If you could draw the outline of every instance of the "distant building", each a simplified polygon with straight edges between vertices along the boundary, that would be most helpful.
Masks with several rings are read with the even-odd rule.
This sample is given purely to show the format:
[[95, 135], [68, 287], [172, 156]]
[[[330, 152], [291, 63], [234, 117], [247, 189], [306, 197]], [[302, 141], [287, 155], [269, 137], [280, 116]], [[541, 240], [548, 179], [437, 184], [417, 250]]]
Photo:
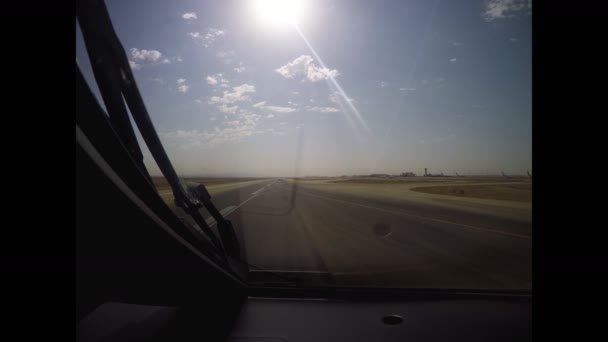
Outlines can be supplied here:
[[402, 177], [415, 177], [416, 175], [415, 173], [411, 172], [404, 172], [399, 175]]

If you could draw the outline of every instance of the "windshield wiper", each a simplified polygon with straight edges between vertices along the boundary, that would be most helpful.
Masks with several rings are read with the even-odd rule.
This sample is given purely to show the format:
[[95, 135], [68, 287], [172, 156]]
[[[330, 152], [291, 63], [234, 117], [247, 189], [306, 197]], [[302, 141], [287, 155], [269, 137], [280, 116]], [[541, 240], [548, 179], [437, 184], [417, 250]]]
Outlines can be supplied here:
[[[231, 222], [225, 218], [215, 206], [211, 200], [211, 196], [205, 186], [202, 184], [186, 181], [181, 181], [182, 187], [189, 197], [189, 201], [195, 205], [197, 209], [203, 206], [211, 215], [217, 223], [218, 231], [225, 250], [228, 255], [238, 260], [240, 256], [240, 249], [239, 242]], [[176, 205], [186, 210], [189, 204], [180, 203], [176, 195]], [[207, 225], [206, 221], [201, 216], [200, 218]], [[196, 213], [200, 216], [200, 211]]]
[[[184, 184], [177, 175], [169, 159], [155, 130], [137, 86], [123, 46], [115, 32], [106, 7], [102, 0], [79, 0], [77, 4], [77, 15], [93, 71], [112, 123], [123, 142], [152, 186], [152, 182], [143, 163], [143, 157], [136, 140], [134, 131], [129, 121], [125, 102], [145, 142], [158, 166], [170, 185], [177, 205], [190, 215], [215, 246], [226, 261], [228, 256], [238, 259], [240, 250], [238, 240], [231, 223], [223, 217], [211, 201], [209, 194], [204, 185]], [[201, 206], [205, 207], [217, 222], [221, 243], [199, 212]]]

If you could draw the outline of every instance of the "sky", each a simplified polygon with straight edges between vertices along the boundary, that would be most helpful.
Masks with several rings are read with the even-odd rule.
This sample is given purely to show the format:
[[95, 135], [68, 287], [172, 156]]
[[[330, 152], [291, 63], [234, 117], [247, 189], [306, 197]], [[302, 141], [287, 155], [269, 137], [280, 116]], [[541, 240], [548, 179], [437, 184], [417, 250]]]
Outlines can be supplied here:
[[[509, 0], [410, 0], [382, 1], [344, 0], [274, 1], [270, 0], [206, 1], [106, 0], [114, 27], [126, 51], [139, 88], [156, 129], [178, 174], [186, 176], [333, 176], [378, 173], [396, 174], [408, 171], [421, 175], [426, 167], [430, 173], [458, 174], [524, 174], [532, 170], [531, 1]], [[76, 39], [76, 60], [93, 91], [100, 99], [81, 34], [77, 26]], [[145, 164], [153, 175], [161, 175], [148, 150], [144, 149]]]

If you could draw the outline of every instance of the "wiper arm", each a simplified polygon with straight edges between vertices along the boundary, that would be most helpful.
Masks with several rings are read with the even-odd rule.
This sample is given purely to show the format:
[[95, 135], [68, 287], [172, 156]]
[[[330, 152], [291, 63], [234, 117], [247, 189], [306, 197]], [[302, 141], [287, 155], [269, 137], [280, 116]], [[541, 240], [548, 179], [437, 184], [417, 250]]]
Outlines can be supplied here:
[[[240, 257], [240, 249], [239, 242], [231, 222], [224, 217], [212, 202], [210, 194], [204, 185], [198, 183], [183, 181], [182, 184], [188, 195], [192, 197], [189, 199], [193, 201], [197, 207], [204, 206], [217, 223], [218, 231], [225, 250], [228, 255], [237, 259]], [[181, 207], [183, 205], [176, 200], [176, 204]], [[198, 215], [200, 215], [197, 210]]]
[[115, 71], [117, 59], [113, 56], [112, 41], [104, 38], [108, 33], [105, 28], [103, 15], [98, 15], [94, 12], [99, 8], [104, 7], [103, 3], [86, 3], [77, 1], [77, 15], [82, 32], [85, 39], [85, 45], [91, 61], [92, 70], [103, 100], [106, 105], [107, 112], [112, 126], [135, 161], [138, 167], [151, 184], [151, 178], [143, 164], [143, 156], [130, 121], [121, 92], [120, 81], [120, 74]]
[[[79, 0], [77, 4], [77, 15], [96, 79], [103, 80], [100, 85], [100, 90], [110, 116], [117, 118], [112, 122], [120, 127], [117, 133], [130, 146], [137, 144], [133, 130], [126, 115], [125, 102], [141, 134], [153, 157], [172, 189], [176, 203], [186, 211], [196, 222], [220, 252], [222, 257], [231, 256], [238, 257], [238, 241], [230, 222], [225, 220], [213, 204], [207, 191], [202, 185], [191, 188], [184, 186], [178, 177], [164, 149], [151, 120], [137, 86], [124, 49], [113, 28], [105, 3], [100, 0]], [[198, 210], [202, 203], [218, 223], [219, 234], [223, 245], [207, 224]], [[137, 161], [142, 159], [140, 150], [132, 147], [128, 150]], [[145, 170], [142, 161], [139, 166]]]

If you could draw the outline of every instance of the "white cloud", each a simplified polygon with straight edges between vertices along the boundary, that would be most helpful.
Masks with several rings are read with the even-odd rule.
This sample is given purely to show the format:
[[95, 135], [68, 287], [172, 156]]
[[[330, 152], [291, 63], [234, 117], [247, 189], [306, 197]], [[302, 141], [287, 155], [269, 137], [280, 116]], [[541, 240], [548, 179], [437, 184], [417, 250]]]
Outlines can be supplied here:
[[140, 69], [140, 65], [133, 61], [129, 60], [129, 64], [131, 68], [131, 69], [136, 70]]
[[181, 78], [177, 80], [178, 87], [178, 91], [184, 93], [186, 93], [189, 89], [189, 85], [185, 84], [187, 83], [186, 79], [182, 78]]
[[209, 98], [208, 102], [209, 104], [213, 104], [222, 103], [223, 101], [223, 97], [213, 96]]
[[330, 78], [334, 78], [339, 75], [338, 70], [319, 67], [315, 65], [313, 58], [307, 55], [303, 55], [298, 57], [285, 65], [275, 70], [277, 72], [286, 78], [294, 79], [297, 76], [302, 76], [309, 81], [314, 82]]
[[243, 84], [232, 88], [232, 91], [224, 91], [224, 92], [222, 97], [214, 96], [209, 98], [208, 104], [221, 104], [219, 103], [227, 104], [242, 101], [248, 100], [249, 98], [248, 93], [255, 93], [255, 86], [247, 84]]
[[[209, 131], [204, 131], [200, 132], [197, 130], [193, 130], [189, 131], [179, 130], [166, 133], [161, 133], [160, 137], [166, 144], [172, 142], [177, 142], [181, 148], [188, 149], [188, 148], [210, 146], [214, 145], [220, 142], [218, 138], [222, 135], [224, 130], [220, 130], [217, 126], [216, 129]], [[234, 130], [230, 128], [226, 128], [226, 130]]]
[[531, 0], [486, 0], [485, 5], [485, 10], [483, 14], [484, 19], [488, 21], [492, 21], [496, 19], [512, 18], [517, 13], [522, 11], [526, 14], [531, 14]]
[[197, 41], [203, 42], [202, 43], [205, 48], [209, 47], [219, 38], [225, 36], [225, 31], [213, 28], [209, 28], [205, 34], [201, 34], [200, 32], [190, 32], [187, 34]]
[[459, 42], [453, 42], [452, 45], [455, 46], [460, 46], [463, 45]]
[[161, 78], [151, 78], [150, 80], [156, 83], [161, 84], [161, 85], [165, 83], [163, 79]]
[[199, 104], [203, 103], [202, 102], [200, 99], [196, 99], [195, 102]]
[[297, 104], [291, 101], [288, 101], [288, 104], [292, 106], [297, 106]]
[[206, 80], [209, 85], [215, 85], [219, 82], [218, 81], [215, 77], [209, 75], [209, 76], [206, 77]]
[[274, 114], [269, 114], [265, 117], [270, 118], [274, 118], [275, 117]]
[[286, 122], [281, 122], [279, 125], [283, 126], [287, 124]]
[[[212, 129], [200, 132], [196, 130], [186, 131], [181, 130], [160, 134], [162, 140], [173, 143], [178, 143], [181, 148], [204, 147], [208, 147], [223, 143], [234, 141], [240, 141], [250, 136], [268, 133], [273, 133], [269, 130], [258, 130], [257, 123], [262, 116], [251, 112], [241, 110], [236, 117], [233, 116]], [[216, 121], [216, 117], [211, 117], [210, 121]]]
[[197, 16], [195, 12], [192, 12], [188, 13], [184, 13], [182, 16], [182, 18], [186, 20], [197, 19]]
[[240, 73], [246, 70], [246, 69], [242, 62], [240, 62], [238, 67], [233, 68], [234, 71], [238, 73]]
[[457, 58], [452, 58], [448, 61], [452, 62], [456, 62], [457, 60]]
[[384, 81], [381, 81], [380, 83], [380, 87], [384, 88], [385, 87], [389, 84], [388, 83]]
[[242, 84], [242, 85], [235, 87], [233, 87], [234, 93], [239, 94], [251, 93], [255, 93], [255, 86], [247, 84]]
[[228, 87], [228, 85], [226, 85], [230, 82], [228, 80], [224, 78], [222, 73], [218, 73], [213, 75], [208, 75], [206, 78], [207, 83], [210, 85], [216, 85], [219, 83], [221, 87]]
[[229, 114], [236, 114], [238, 109], [238, 105], [237, 107], [236, 105], [231, 107], [225, 104], [220, 104], [222, 105], [217, 106], [218, 110], [219, 110], [224, 113]]
[[296, 109], [290, 107], [272, 106], [264, 106], [260, 108], [262, 108], [269, 111], [283, 113], [294, 112]]
[[135, 61], [150, 62], [155, 62], [159, 60], [162, 56], [162, 53], [157, 50], [149, 50], [143, 49], [131, 48], [130, 50], [131, 54], [131, 58], [135, 60]]
[[269, 111], [281, 113], [287, 113], [296, 111], [296, 108], [277, 106], [266, 106], [266, 101], [262, 101], [253, 105], [253, 107], [258, 108]]
[[325, 113], [330, 113], [337, 112], [341, 111], [337, 108], [333, 107], [319, 107], [315, 106], [313, 107], [307, 107], [308, 112], [309, 111]]
[[326, 68], [322, 68], [314, 67], [308, 69], [308, 73], [307, 76], [308, 80], [309, 80], [313, 82], [321, 80], [331, 78], [329, 77], [334, 78], [338, 75], [338, 71], [335, 69], [331, 70]]
[[264, 131], [267, 132], [272, 133], [272, 135], [277, 136], [286, 136], [287, 134], [287, 132], [283, 131], [277, 131], [273, 128], [270, 128]]
[[150, 50], [144, 49], [132, 48], [128, 51], [130, 51], [130, 56], [129, 63], [132, 69], [139, 69], [143, 66], [151, 65], [166, 64], [170, 64], [171, 60], [168, 58], [163, 56], [161, 52], [157, 50]]
[[398, 89], [401, 91], [414, 91], [417, 89], [415, 88], [409, 88], [403, 87]]
[[509, 41], [513, 43], [515, 43], [519, 41], [517, 38], [511, 38], [513, 37], [509, 38]]

